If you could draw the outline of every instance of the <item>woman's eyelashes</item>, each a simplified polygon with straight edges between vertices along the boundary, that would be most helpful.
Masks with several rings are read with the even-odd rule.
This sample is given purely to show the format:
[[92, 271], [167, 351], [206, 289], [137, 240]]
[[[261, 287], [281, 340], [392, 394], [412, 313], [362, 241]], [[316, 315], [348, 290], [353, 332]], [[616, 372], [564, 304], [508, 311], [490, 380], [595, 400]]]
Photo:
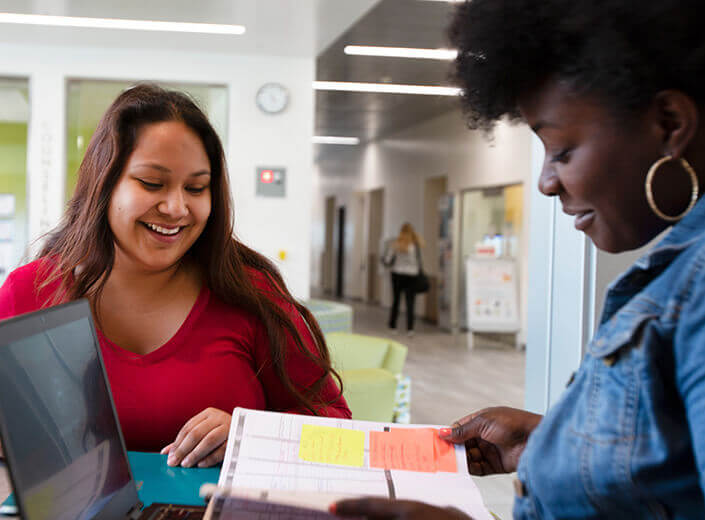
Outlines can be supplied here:
[[[143, 187], [149, 191], [157, 191], [163, 187], [164, 183], [154, 182], [142, 179], [137, 179]], [[193, 194], [199, 194], [205, 191], [208, 187], [208, 185], [197, 185], [193, 186], [186, 186], [185, 190]]]
[[570, 156], [571, 148], [565, 148], [555, 154], [551, 155], [550, 161], [553, 163], [563, 163], [567, 162]]
[[137, 179], [143, 186], [145, 188], [151, 191], [155, 191], [161, 188], [163, 185], [160, 183], [153, 182], [142, 179]]

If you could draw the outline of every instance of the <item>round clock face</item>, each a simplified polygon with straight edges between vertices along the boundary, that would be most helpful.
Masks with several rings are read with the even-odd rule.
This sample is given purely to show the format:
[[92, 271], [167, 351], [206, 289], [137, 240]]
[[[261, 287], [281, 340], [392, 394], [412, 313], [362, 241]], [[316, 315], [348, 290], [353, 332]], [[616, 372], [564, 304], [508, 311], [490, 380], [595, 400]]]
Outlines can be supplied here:
[[264, 112], [272, 114], [279, 113], [285, 109], [289, 100], [289, 93], [287, 88], [280, 84], [276, 83], [268, 83], [261, 86], [256, 95], [256, 102], [258, 107]]

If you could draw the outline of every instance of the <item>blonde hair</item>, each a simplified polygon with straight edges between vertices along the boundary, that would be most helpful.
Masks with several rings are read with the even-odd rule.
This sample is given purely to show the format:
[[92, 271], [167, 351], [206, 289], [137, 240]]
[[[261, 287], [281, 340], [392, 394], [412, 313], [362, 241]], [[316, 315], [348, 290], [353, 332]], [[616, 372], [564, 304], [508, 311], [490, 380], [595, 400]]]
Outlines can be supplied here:
[[410, 223], [405, 222], [401, 227], [399, 234], [394, 243], [394, 248], [399, 252], [404, 252], [408, 251], [410, 245], [413, 244], [420, 248], [424, 245], [420, 237], [419, 237]]

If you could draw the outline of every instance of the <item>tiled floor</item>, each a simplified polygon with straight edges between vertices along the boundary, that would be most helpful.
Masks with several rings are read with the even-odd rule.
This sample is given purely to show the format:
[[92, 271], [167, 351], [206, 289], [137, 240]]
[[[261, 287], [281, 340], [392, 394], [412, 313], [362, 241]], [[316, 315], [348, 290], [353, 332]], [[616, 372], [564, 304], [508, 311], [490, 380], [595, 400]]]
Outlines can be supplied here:
[[[508, 345], [486, 338], [475, 338], [474, 350], [467, 350], [467, 334], [453, 336], [417, 319], [414, 337], [407, 337], [404, 330], [397, 335], [392, 334], [386, 327], [388, 311], [380, 307], [345, 301], [354, 307], [353, 332], [391, 338], [406, 345], [409, 349], [404, 371], [411, 379], [411, 419], [413, 423], [448, 424], [471, 412], [488, 406], [503, 405], [522, 407], [524, 399], [524, 384], [525, 354]], [[510, 519], [513, 498], [512, 475], [501, 475], [475, 479], [488, 507], [503, 520]]]

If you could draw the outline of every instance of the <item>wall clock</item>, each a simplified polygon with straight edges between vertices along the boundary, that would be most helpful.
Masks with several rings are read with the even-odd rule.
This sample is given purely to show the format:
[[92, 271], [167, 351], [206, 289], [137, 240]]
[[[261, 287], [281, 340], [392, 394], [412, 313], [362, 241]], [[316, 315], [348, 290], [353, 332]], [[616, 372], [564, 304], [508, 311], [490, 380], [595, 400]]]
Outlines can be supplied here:
[[285, 86], [278, 83], [266, 83], [259, 88], [256, 95], [256, 103], [259, 109], [268, 114], [274, 114], [282, 112], [287, 106], [289, 102], [289, 91]]

